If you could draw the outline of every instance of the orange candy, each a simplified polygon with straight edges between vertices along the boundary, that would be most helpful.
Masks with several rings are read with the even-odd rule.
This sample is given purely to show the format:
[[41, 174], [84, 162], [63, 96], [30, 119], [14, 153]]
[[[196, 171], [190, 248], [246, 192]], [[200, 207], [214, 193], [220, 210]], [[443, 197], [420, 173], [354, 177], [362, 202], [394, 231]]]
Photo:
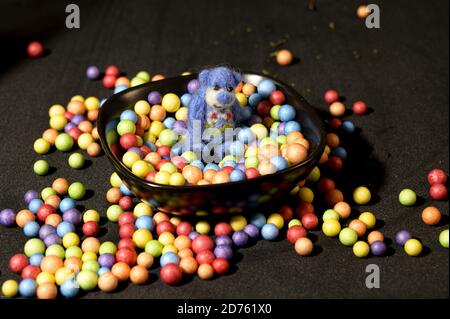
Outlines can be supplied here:
[[256, 92], [256, 88], [253, 84], [249, 83], [247, 83], [243, 85], [242, 89], [242, 93], [247, 97], [251, 95]]
[[78, 127], [82, 132], [87, 133], [91, 133], [93, 129], [93, 124], [89, 121], [85, 121], [87, 120], [80, 122], [80, 125], [79, 123]]
[[214, 176], [217, 172], [215, 170], [211, 169], [207, 169], [206, 171], [205, 169], [204, 176], [204, 180], [209, 181], [207, 182], [211, 182]]
[[127, 281], [130, 276], [130, 272], [131, 270], [129, 265], [123, 262], [119, 262], [113, 265], [111, 270], [112, 274], [116, 277], [118, 281], [122, 282], [123, 281]]
[[303, 134], [297, 131], [293, 131], [289, 133], [288, 133], [286, 141], [287, 141], [287, 144], [291, 144], [296, 142], [296, 141], [304, 138]]
[[161, 121], [165, 118], [166, 114], [166, 110], [160, 105], [157, 104], [152, 106], [150, 112], [150, 120], [155, 121]]
[[141, 252], [137, 257], [137, 264], [148, 269], [153, 265], [154, 260], [153, 256], [145, 252]]
[[184, 248], [186, 249], [182, 249], [178, 251], [178, 256], [182, 259], [188, 257], [193, 257], [193, 253], [191, 249], [189, 248]]
[[64, 178], [58, 178], [54, 180], [52, 184], [52, 188], [60, 195], [64, 195], [67, 193], [69, 186], [69, 182]]
[[52, 128], [48, 128], [50, 129], [45, 130], [42, 136], [42, 138], [48, 142], [52, 145], [54, 145], [56, 139], [59, 133], [58, 132], [58, 131]]
[[191, 248], [191, 240], [188, 236], [184, 235], [180, 235], [175, 239], [174, 243], [175, 249], [176, 247], [179, 251], [187, 248]]
[[203, 176], [202, 172], [199, 167], [188, 165], [183, 168], [182, 173], [186, 181], [190, 184], [195, 185], [201, 180]]
[[208, 280], [212, 278], [214, 274], [214, 270], [212, 266], [210, 264], [204, 263], [206, 264], [202, 264], [198, 267], [197, 271], [199, 278], [203, 279], [204, 280]]
[[45, 256], [42, 260], [40, 266], [41, 270], [44, 272], [48, 272], [52, 274], [55, 274], [58, 269], [64, 266], [64, 264], [61, 258], [60, 257], [51, 255], [52, 256]]
[[139, 265], [137, 265], [133, 267], [130, 272], [130, 279], [132, 283], [137, 285], [141, 285], [147, 282], [149, 275], [147, 268], [144, 267]]
[[326, 193], [325, 198], [326, 203], [330, 206], [334, 206], [336, 203], [344, 201], [344, 197], [341, 191], [337, 189], [332, 189]]
[[330, 114], [336, 117], [339, 117], [344, 115], [346, 110], [344, 104], [340, 102], [334, 102], [329, 106], [329, 110]]
[[72, 256], [64, 260], [64, 267], [75, 272], [79, 272], [81, 269], [83, 263], [81, 259], [75, 256]]
[[331, 147], [331, 148], [335, 148], [339, 146], [340, 142], [340, 140], [337, 134], [333, 133], [328, 133], [326, 137], [327, 145]]
[[94, 157], [99, 156], [102, 150], [100, 145], [99, 144], [94, 142], [89, 145], [86, 150], [89, 156]]
[[440, 211], [437, 207], [431, 206], [427, 206], [422, 212], [421, 217], [423, 222], [428, 225], [436, 225], [440, 222], [442, 215]]
[[369, 233], [367, 239], [369, 244], [371, 244], [375, 242], [376, 241], [384, 241], [384, 235], [379, 231], [373, 231]]
[[349, 228], [353, 229], [358, 235], [358, 237], [362, 237], [366, 232], [367, 228], [365, 224], [361, 220], [357, 219], [353, 219], [349, 224]]
[[343, 201], [340, 201], [335, 204], [333, 208], [340, 216], [343, 219], [345, 219], [349, 217], [351, 213], [351, 208], [349, 204]]
[[157, 81], [165, 79], [165, 77], [163, 75], [159, 74], [155, 74], [151, 79], [151, 81]]
[[287, 146], [286, 153], [286, 157], [289, 162], [293, 164], [295, 164], [299, 163], [303, 161], [307, 158], [308, 152], [306, 148], [302, 145], [295, 143]]
[[24, 209], [20, 211], [19, 211], [16, 216], [16, 224], [21, 228], [23, 228], [27, 222], [36, 220], [35, 219], [35, 216], [30, 210]]
[[98, 279], [98, 288], [104, 292], [112, 292], [117, 288], [119, 279], [111, 272], [106, 272], [101, 275]]
[[276, 54], [276, 60], [278, 64], [282, 66], [286, 66], [292, 63], [294, 58], [292, 52], [286, 49], [285, 49], [278, 51]]
[[58, 290], [55, 284], [47, 282], [48, 283], [44, 283], [38, 286], [36, 291], [36, 295], [38, 299], [54, 299], [57, 297], [58, 291]]
[[226, 183], [230, 181], [229, 174], [225, 171], [219, 171], [214, 175], [212, 180], [212, 184], [215, 184]]
[[77, 114], [81, 115], [85, 113], [86, 112], [86, 108], [83, 102], [77, 100], [73, 100], [69, 102], [67, 106], [67, 111], [73, 114]]
[[62, 222], [62, 218], [61, 215], [57, 214], [51, 214], [47, 216], [45, 220], [45, 223], [50, 225], [54, 227], [56, 227]]
[[45, 204], [51, 205], [52, 207], [57, 208], [59, 205], [61, 201], [61, 199], [58, 195], [54, 194], [49, 196], [48, 196], [45, 201]]
[[109, 189], [106, 194], [106, 198], [109, 203], [114, 204], [118, 203], [120, 199], [122, 196], [122, 194], [119, 188], [118, 188], [113, 187]]
[[197, 270], [198, 269], [198, 265], [196, 259], [191, 256], [186, 256], [188, 257], [181, 258], [179, 265], [181, 269], [182, 269], [184, 273], [190, 275], [194, 274]]
[[87, 112], [87, 116], [90, 122], [91, 121], [96, 121], [98, 117], [99, 111], [99, 109], [93, 109], [95, 110], [91, 110]]

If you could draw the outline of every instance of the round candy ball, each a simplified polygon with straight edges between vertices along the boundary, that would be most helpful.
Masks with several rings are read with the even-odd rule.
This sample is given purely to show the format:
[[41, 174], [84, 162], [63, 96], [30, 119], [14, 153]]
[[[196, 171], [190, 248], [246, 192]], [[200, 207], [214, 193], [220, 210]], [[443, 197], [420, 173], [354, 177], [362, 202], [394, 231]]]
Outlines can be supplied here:
[[286, 49], [281, 49], [283, 50], [279, 50], [276, 54], [276, 60], [278, 64], [282, 66], [286, 66], [292, 63], [294, 58], [292, 52]]
[[377, 256], [381, 256], [385, 254], [387, 250], [386, 244], [384, 242], [380, 241], [374, 241], [370, 246], [371, 251], [373, 255]]
[[333, 237], [337, 236], [340, 232], [341, 230], [341, 226], [338, 220], [331, 219], [326, 221], [325, 221], [322, 226], [322, 230], [324, 234], [328, 237]]
[[45, 51], [43, 46], [41, 42], [37, 41], [33, 41], [29, 43], [27, 47], [27, 53], [30, 58], [37, 58], [42, 56], [43, 55]]
[[398, 245], [403, 246], [404, 246], [407, 241], [412, 238], [411, 234], [408, 231], [404, 230], [400, 230], [402, 231], [398, 231], [395, 236], [395, 241]]
[[35, 162], [33, 166], [33, 169], [36, 175], [38, 175], [42, 176], [47, 174], [49, 170], [49, 165], [47, 161], [43, 160], [39, 160]]
[[289, 228], [287, 232], [287, 239], [293, 244], [295, 244], [298, 239], [302, 238], [307, 237], [307, 233], [305, 229], [300, 225], [296, 225], [289, 227]]
[[100, 71], [98, 67], [93, 65], [90, 65], [86, 70], [86, 74], [87, 78], [91, 80], [95, 80], [99, 78], [100, 74]]
[[248, 242], [249, 238], [248, 234], [243, 231], [235, 231], [232, 236], [232, 239], [234, 243], [237, 247], [244, 247]]
[[117, 287], [119, 282], [116, 276], [110, 272], [104, 272], [98, 279], [98, 285], [101, 291], [106, 292], [113, 292]]
[[82, 183], [78, 182], [75, 182], [70, 185], [68, 190], [68, 194], [70, 197], [71, 198], [75, 200], [82, 200], [85, 195], [86, 191], [85, 187]]
[[429, 193], [430, 197], [435, 200], [441, 201], [446, 199], [448, 195], [448, 191], [446, 186], [442, 184], [433, 184], [430, 188]]
[[355, 244], [358, 238], [357, 232], [352, 229], [347, 227], [343, 229], [342, 229], [340, 233], [339, 234], [339, 239], [342, 244], [346, 246], [351, 246]]
[[366, 205], [364, 204], [370, 203], [369, 202], [371, 198], [371, 194], [370, 190], [367, 187], [361, 186], [355, 189], [353, 193], [353, 198], [354, 202], [360, 205]]
[[336, 101], [337, 102], [333, 102], [329, 107], [329, 111], [331, 115], [336, 117], [340, 117], [344, 115], [346, 110], [345, 106], [342, 102]]
[[429, 206], [424, 209], [423, 210], [421, 216], [423, 222], [428, 225], [437, 225], [441, 221], [441, 217], [442, 215], [440, 211], [437, 207], [433, 206]]
[[446, 229], [442, 231], [439, 236], [439, 242], [441, 245], [443, 247], [448, 249], [449, 247], [449, 229]]
[[421, 254], [423, 247], [420, 241], [416, 239], [412, 238], [412, 239], [407, 240], [404, 246], [404, 249], [408, 256], [418, 256]]
[[40, 299], [54, 299], [56, 298], [58, 293], [58, 289], [56, 285], [53, 283], [48, 282], [41, 284], [37, 287], [36, 294], [39, 300]]
[[20, 273], [28, 264], [28, 257], [23, 254], [17, 254], [13, 256], [12, 256], [9, 262], [9, 266], [11, 270], [15, 273]]
[[366, 257], [369, 253], [370, 251], [370, 247], [366, 242], [362, 241], [359, 241], [354, 244], [352, 249], [355, 256], [359, 257], [360, 258]]
[[73, 146], [73, 140], [71, 136], [66, 133], [62, 133], [58, 135], [55, 141], [55, 145], [58, 150], [63, 152], [67, 152], [71, 150]]
[[92, 290], [97, 286], [98, 278], [97, 274], [95, 272], [88, 270], [83, 270], [78, 273], [76, 280], [78, 283], [81, 289], [88, 291]]
[[73, 279], [67, 279], [61, 284], [60, 289], [61, 294], [66, 298], [73, 298], [78, 295], [79, 290], [79, 286], [77, 282]]
[[1, 287], [1, 291], [3, 295], [4, 296], [10, 298], [15, 297], [17, 294], [19, 290], [19, 286], [16, 280], [7, 280], [5, 281], [4, 281]]
[[8, 208], [1, 211], [0, 212], [0, 225], [2, 225], [8, 227], [14, 226], [16, 223], [16, 214], [14, 211], [14, 210]]
[[432, 169], [428, 174], [427, 180], [430, 185], [438, 184], [442, 184], [445, 185], [447, 181], [447, 176], [445, 172], [443, 170], [439, 169]]
[[163, 266], [160, 271], [160, 277], [163, 282], [169, 285], [176, 285], [181, 282], [183, 272], [181, 268], [177, 265], [172, 263], [170, 263]]
[[416, 193], [412, 190], [407, 188], [405, 189], [404, 189], [399, 193], [398, 198], [400, 203], [405, 206], [413, 206], [416, 202], [416, 198], [417, 200]]
[[353, 108], [352, 108], [354, 113], [358, 115], [362, 115], [366, 113], [367, 112], [367, 108], [366, 104], [362, 101], [358, 101], [353, 104]]
[[307, 256], [311, 254], [313, 250], [313, 245], [312, 241], [308, 238], [306, 237], [304, 237], [299, 239], [295, 242], [295, 246], [294, 246], [296, 253], [302, 256]]
[[334, 90], [330, 89], [332, 90], [327, 90], [324, 95], [324, 101], [330, 104], [334, 102], [338, 101], [339, 97], [339, 93], [335, 90]]
[[168, 112], [173, 113], [177, 111], [180, 107], [181, 106], [181, 102], [179, 98], [176, 94], [172, 93], [169, 93], [164, 95], [161, 102], [161, 106]]
[[258, 94], [259, 94], [264, 98], [268, 98], [271, 92], [277, 89], [276, 88], [276, 87], [272, 80], [264, 79], [266, 80], [262, 80], [257, 86]]
[[267, 223], [269, 224], [265, 224], [261, 229], [261, 233], [262, 237], [266, 240], [270, 240], [271, 241], [277, 239], [277, 238], [279, 234], [279, 230], [277, 226], [271, 223]]
[[19, 292], [21, 296], [31, 298], [29, 297], [34, 297], [36, 292], [37, 286], [37, 285], [34, 279], [28, 278], [26, 278], [21, 281], [19, 285]]

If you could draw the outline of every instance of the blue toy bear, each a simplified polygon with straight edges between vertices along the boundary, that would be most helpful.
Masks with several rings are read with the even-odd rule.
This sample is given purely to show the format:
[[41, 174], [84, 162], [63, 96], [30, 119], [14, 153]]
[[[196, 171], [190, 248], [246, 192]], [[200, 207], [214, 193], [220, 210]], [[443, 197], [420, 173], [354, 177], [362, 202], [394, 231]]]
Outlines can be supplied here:
[[200, 72], [199, 77], [200, 87], [193, 95], [189, 105], [188, 116], [188, 129], [191, 147], [193, 140], [203, 141], [201, 137], [194, 137], [194, 134], [203, 134], [204, 130], [210, 128], [215, 128], [222, 133], [228, 128], [234, 128], [240, 120], [240, 105], [234, 93], [235, 87], [240, 83], [241, 79], [240, 74], [226, 67], [215, 67], [217, 68], [207, 69]]

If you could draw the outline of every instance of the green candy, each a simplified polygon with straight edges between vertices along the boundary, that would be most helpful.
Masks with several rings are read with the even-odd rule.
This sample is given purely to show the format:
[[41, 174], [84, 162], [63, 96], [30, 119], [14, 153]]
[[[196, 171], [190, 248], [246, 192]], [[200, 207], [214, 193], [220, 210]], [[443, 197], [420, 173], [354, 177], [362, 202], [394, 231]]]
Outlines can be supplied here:
[[78, 182], [74, 182], [69, 186], [68, 193], [69, 197], [75, 200], [80, 200], [85, 196], [86, 190], [85, 186], [82, 183]]
[[146, 71], [141, 71], [136, 74], [136, 77], [141, 79], [145, 82], [149, 82], [151, 78], [149, 73]]
[[439, 236], [439, 242], [441, 245], [443, 247], [448, 249], [449, 247], [449, 229], [446, 229], [442, 231]]
[[92, 271], [88, 270], [83, 270], [77, 274], [76, 280], [78, 283], [81, 289], [88, 291], [93, 290], [97, 285], [98, 277], [96, 273]]
[[357, 232], [352, 229], [347, 227], [343, 229], [342, 229], [340, 233], [339, 234], [339, 239], [342, 244], [346, 246], [352, 246], [357, 242], [358, 238]]
[[334, 220], [339, 221], [340, 217], [340, 216], [336, 211], [332, 209], [329, 209], [325, 211], [322, 217], [322, 218], [324, 222], [330, 220]]
[[44, 188], [41, 192], [41, 198], [45, 201], [48, 197], [52, 195], [56, 195], [57, 194], [55, 190], [51, 187], [48, 187]]
[[132, 87], [143, 84], [147, 82], [149, 82], [139, 77], [135, 77], [131, 79], [130, 86]]
[[145, 246], [145, 252], [151, 255], [156, 258], [157, 257], [161, 256], [163, 247], [163, 244], [159, 242], [160, 241], [153, 239], [155, 240], [150, 240]]
[[114, 205], [109, 206], [106, 213], [109, 220], [113, 222], [117, 222], [120, 215], [123, 211], [123, 209], [118, 205], [114, 204]]
[[173, 146], [177, 140], [177, 135], [173, 130], [169, 129], [165, 129], [160, 133], [159, 137], [159, 141], [161, 144], [162, 145], [169, 146]]
[[65, 250], [61, 245], [57, 244], [54, 244], [50, 246], [45, 250], [45, 256], [57, 256], [61, 258], [62, 260], [65, 256]]
[[270, 116], [275, 120], [279, 120], [279, 110], [281, 106], [279, 105], [274, 105], [270, 110]]
[[130, 133], [134, 134], [136, 130], [136, 128], [135, 123], [130, 120], [122, 120], [118, 123], [117, 127], [117, 131], [121, 136], [125, 134]]
[[98, 262], [95, 260], [88, 260], [84, 262], [82, 266], [82, 270], [88, 270], [97, 273], [100, 267]]
[[24, 246], [24, 251], [25, 255], [29, 257], [35, 254], [43, 254], [45, 251], [45, 246], [44, 242], [40, 239], [36, 238], [32, 238], [27, 241]]
[[82, 168], [84, 166], [85, 160], [84, 156], [80, 153], [74, 153], [70, 155], [68, 159], [68, 163], [71, 168], [78, 169]]
[[320, 178], [321, 174], [320, 170], [317, 166], [313, 168], [313, 169], [307, 177], [307, 180], [313, 182], [317, 182]]
[[117, 247], [116, 246], [113, 242], [109, 241], [106, 241], [101, 244], [99, 248], [99, 255], [106, 254], [106, 253], [110, 254], [115, 255], [117, 251]]
[[55, 141], [55, 145], [58, 150], [64, 152], [70, 151], [72, 149], [73, 145], [73, 140], [70, 135], [69, 135], [65, 133], [62, 133], [58, 135]]
[[49, 165], [47, 161], [43, 160], [39, 160], [35, 162], [33, 166], [33, 169], [36, 175], [42, 176], [47, 174], [49, 170]]
[[405, 206], [413, 206], [416, 202], [416, 193], [412, 190], [407, 188], [405, 189], [404, 189], [399, 193], [398, 198], [400, 203]]
[[70, 257], [76, 257], [81, 258], [83, 254], [83, 253], [80, 247], [76, 246], [71, 246], [67, 248], [65, 252], [65, 257], [66, 259]]

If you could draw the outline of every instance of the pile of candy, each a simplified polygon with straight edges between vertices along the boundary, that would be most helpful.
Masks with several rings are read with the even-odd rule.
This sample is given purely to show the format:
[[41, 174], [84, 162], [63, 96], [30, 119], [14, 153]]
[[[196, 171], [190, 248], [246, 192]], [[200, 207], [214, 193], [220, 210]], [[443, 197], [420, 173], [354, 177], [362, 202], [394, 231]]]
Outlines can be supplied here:
[[[285, 205], [274, 213], [249, 216], [235, 215], [213, 224], [205, 220], [192, 222], [157, 211], [150, 205], [135, 198], [115, 172], [110, 177], [111, 188], [107, 191], [106, 198], [110, 205], [106, 212], [108, 220], [119, 224], [119, 243], [98, 240], [100, 213], [92, 209], [81, 212], [76, 208], [76, 201], [84, 199], [86, 187], [78, 182], [70, 182], [63, 178], [56, 178], [51, 185], [38, 192], [34, 190], [27, 191], [24, 196], [26, 207], [18, 212], [8, 208], [0, 211], [0, 224], [9, 227], [16, 225], [22, 228], [27, 239], [22, 253], [15, 254], [10, 260], [10, 269], [21, 276], [20, 282], [13, 279], [4, 281], [1, 287], [2, 295], [9, 297], [20, 296], [47, 299], [55, 298], [59, 295], [71, 299], [82, 291], [91, 291], [97, 288], [105, 292], [113, 292], [121, 282], [128, 281], [138, 285], [146, 283], [150, 273], [159, 267], [159, 279], [170, 285], [181, 284], [184, 277], [195, 275], [204, 280], [226, 274], [234, 260], [235, 250], [242, 248], [259, 239], [274, 240], [284, 233], [299, 256], [313, 255], [314, 246], [307, 233], [321, 227], [324, 236], [335, 237], [345, 246], [352, 247], [355, 257], [384, 256], [388, 250], [383, 233], [376, 229], [377, 219], [372, 212], [366, 211], [353, 218], [350, 200], [345, 201], [343, 193], [337, 186], [332, 173], [342, 171], [348, 153], [340, 144], [340, 132], [355, 133], [353, 122], [334, 117], [328, 121], [327, 145], [318, 165], [305, 180], [292, 190], [291, 196], [297, 199], [295, 206]], [[59, 150], [67, 153], [76, 143], [91, 156], [99, 155], [98, 136], [94, 122], [101, 104], [97, 98], [74, 96], [65, 108], [59, 105], [50, 107], [50, 128], [35, 142], [34, 149], [39, 154], [46, 154], [53, 145]], [[142, 125], [140, 134], [133, 133], [137, 142], [141, 138], [150, 151], [144, 158], [151, 154], [159, 159], [159, 163], [152, 164], [160, 173], [167, 164], [175, 165], [170, 177], [180, 168], [166, 158], [171, 153], [159, 154], [158, 149], [168, 145], [156, 145], [156, 138], [161, 139], [162, 126], [171, 127], [185, 117], [176, 118], [181, 106], [176, 111], [172, 126], [164, 124], [170, 117], [161, 116], [166, 110], [162, 101], [160, 105], [149, 100], [140, 102], [133, 113], [124, 113], [125, 129], [132, 123], [136, 128], [140, 117], [146, 116], [149, 126], [159, 121], [159, 134], [154, 134], [156, 151], [149, 148]], [[423, 244], [406, 230], [401, 230], [395, 236], [395, 244], [403, 248], [407, 255], [420, 256]], [[147, 73], [141, 72], [131, 81], [115, 72], [107, 71], [105, 77], [114, 77], [115, 92], [136, 83], [151, 80]], [[271, 125], [264, 126], [265, 132], [280, 115], [281, 109], [271, 112], [273, 105], [259, 101], [256, 105], [257, 113]], [[325, 95], [326, 102], [330, 103], [330, 114], [342, 116], [346, 111], [337, 92], [331, 89]], [[366, 205], [371, 203], [371, 191], [364, 185], [354, 190], [352, 199], [355, 205]], [[429, 225], [437, 225], [441, 219], [441, 212], [431, 205], [422, 211], [422, 220]], [[428, 177], [430, 185], [446, 185], [446, 173], [440, 170], [433, 170]], [[399, 196], [400, 203], [409, 206], [414, 205], [417, 195], [411, 190], [403, 190]], [[69, 158], [69, 165], [76, 169], [83, 168], [84, 156], [80, 153], [73, 153]], [[242, 85], [240, 96], [251, 102], [254, 88]], [[449, 233], [447, 228], [440, 233], [439, 242], [445, 248], [449, 248]], [[49, 165], [39, 160], [33, 167], [37, 174], [44, 174]], [[360, 101], [353, 105], [354, 114], [364, 114], [368, 107]], [[87, 74], [91, 78], [98, 78], [100, 73], [90, 67]], [[298, 129], [286, 134], [288, 140], [291, 133], [301, 139]], [[327, 207], [322, 213], [317, 211], [323, 201]], [[127, 117], [136, 115], [136, 121], [130, 121]], [[136, 148], [142, 151], [137, 144], [124, 149]], [[186, 159], [192, 167], [195, 159]]]
[[257, 87], [250, 83], [241, 83], [236, 89], [236, 96], [241, 106], [243, 122], [235, 140], [229, 143], [224, 155], [218, 164], [204, 162], [192, 151], [183, 151], [182, 139], [185, 134], [188, 108], [192, 95], [199, 88], [199, 80], [193, 79], [187, 85], [188, 92], [179, 96], [173, 93], [162, 94], [156, 91], [150, 92], [147, 99], [136, 102], [133, 109], [123, 110], [116, 128], [117, 134], [108, 134], [109, 142], [114, 143], [119, 139], [120, 150], [116, 150], [121, 156], [123, 163], [137, 176], [156, 183], [177, 186], [214, 184], [238, 181], [264, 175], [271, 174], [303, 161], [307, 158], [310, 144], [301, 132], [301, 125], [295, 120], [296, 112], [293, 106], [285, 103], [285, 95], [281, 90], [277, 90], [275, 84], [270, 80], [262, 80]]

